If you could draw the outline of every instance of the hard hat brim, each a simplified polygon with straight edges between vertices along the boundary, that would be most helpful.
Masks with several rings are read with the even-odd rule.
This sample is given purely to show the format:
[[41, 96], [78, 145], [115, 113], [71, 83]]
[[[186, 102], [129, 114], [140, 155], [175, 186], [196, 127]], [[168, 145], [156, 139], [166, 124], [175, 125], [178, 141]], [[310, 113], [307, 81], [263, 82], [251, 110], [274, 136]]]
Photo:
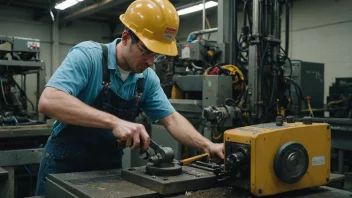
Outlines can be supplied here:
[[153, 40], [148, 39], [138, 35], [138, 33], [135, 33], [137, 36], [149, 50], [158, 54], [160, 54], [170, 56], [175, 56], [179, 53], [178, 52], [175, 39], [170, 43], [164, 43], [159, 41]]
[[[134, 33], [143, 43], [149, 50], [155, 53], [170, 56], [177, 56], [178, 54], [177, 46], [176, 43], [176, 39], [174, 39], [169, 43], [167, 43], [151, 39], [145, 38], [145, 37], [140, 34], [142, 33], [136, 32], [133, 28], [129, 28], [130, 30], [134, 32]], [[119, 16], [121, 22], [127, 27], [129, 26], [124, 20], [124, 14], [121, 14], [120, 17]]]

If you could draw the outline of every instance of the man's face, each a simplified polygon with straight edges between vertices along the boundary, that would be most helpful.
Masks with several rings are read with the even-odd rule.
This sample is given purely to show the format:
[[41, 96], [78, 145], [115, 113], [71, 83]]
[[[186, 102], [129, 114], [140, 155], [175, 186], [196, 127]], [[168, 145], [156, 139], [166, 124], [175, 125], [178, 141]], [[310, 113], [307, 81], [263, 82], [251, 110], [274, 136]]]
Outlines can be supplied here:
[[156, 54], [147, 49], [144, 44], [140, 41], [136, 41], [136, 39], [126, 31], [124, 31], [128, 34], [129, 40], [128, 38], [127, 43], [124, 52], [124, 56], [126, 60], [126, 62], [131, 70], [136, 73], [141, 73], [147, 68], [153, 65], [154, 63], [154, 58]]

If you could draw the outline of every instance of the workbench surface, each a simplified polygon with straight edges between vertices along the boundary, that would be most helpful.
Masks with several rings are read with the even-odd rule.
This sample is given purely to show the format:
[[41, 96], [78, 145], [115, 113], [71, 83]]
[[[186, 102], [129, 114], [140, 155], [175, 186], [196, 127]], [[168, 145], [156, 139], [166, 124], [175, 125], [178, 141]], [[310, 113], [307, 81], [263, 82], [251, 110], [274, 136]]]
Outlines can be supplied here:
[[11, 126], [0, 126], [0, 138], [5, 138], [20, 137], [24, 137], [43, 136], [49, 136], [51, 135], [52, 127], [51, 125], [45, 124], [40, 124], [36, 125], [31, 125]]
[[[158, 193], [121, 179], [121, 170], [110, 170], [108, 171], [97, 171], [74, 173], [54, 174], [49, 176], [47, 180], [47, 191], [46, 198], [51, 198], [52, 195], [61, 196], [68, 194], [73, 197], [86, 197], [84, 198], [98, 197], [161, 197]], [[204, 198], [209, 197], [217, 197], [221, 198], [223, 197], [246, 198], [253, 197], [248, 192], [240, 189], [229, 187], [218, 187], [190, 192], [186, 192], [176, 195], [166, 196], [170, 198], [193, 197], [200, 197]], [[328, 187], [319, 187], [317, 188], [288, 193], [275, 196], [271, 196], [276, 198], [281, 197], [304, 198], [351, 198], [352, 193], [350, 192]]]

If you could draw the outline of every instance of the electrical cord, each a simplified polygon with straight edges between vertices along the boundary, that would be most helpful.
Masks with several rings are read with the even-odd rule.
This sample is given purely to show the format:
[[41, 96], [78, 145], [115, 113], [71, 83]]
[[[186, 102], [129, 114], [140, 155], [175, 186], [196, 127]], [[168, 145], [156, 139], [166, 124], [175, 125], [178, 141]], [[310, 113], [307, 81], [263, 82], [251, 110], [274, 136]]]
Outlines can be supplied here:
[[287, 77], [285, 77], [285, 79], [293, 83], [292, 84], [295, 86], [296, 90], [298, 90], [298, 92], [296, 91], [298, 93], [298, 97], [304, 102], [306, 106], [308, 106], [307, 102], [303, 96], [303, 93], [300, 86], [292, 79]]
[[31, 106], [33, 111], [34, 111], [34, 106], [32, 102], [28, 99], [27, 95], [24, 91], [18, 84], [13, 77], [13, 76], [10, 75], [10, 77], [12, 81], [20, 91], [28, 102], [29, 102]]
[[2, 95], [4, 101], [6, 105], [9, 105], [6, 99], [4, 91], [3, 83], [1, 77], [0, 79], [0, 83]]
[[[283, 60], [280, 61], [284, 64], [286, 60], [289, 62], [290, 70], [290, 76], [287, 76], [291, 78], [292, 76], [293, 69], [292, 66], [292, 62], [290, 58], [288, 56], [285, 50], [280, 46], [280, 48], [283, 52], [284, 53], [283, 56]], [[280, 53], [279, 55], [281, 55]]]

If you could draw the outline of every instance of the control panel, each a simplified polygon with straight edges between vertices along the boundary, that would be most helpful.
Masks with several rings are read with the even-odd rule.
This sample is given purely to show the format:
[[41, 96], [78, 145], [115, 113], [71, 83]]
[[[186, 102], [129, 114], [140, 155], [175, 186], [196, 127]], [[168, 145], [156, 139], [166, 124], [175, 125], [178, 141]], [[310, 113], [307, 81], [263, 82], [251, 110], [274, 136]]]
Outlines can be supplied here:
[[35, 39], [19, 37], [14, 37], [13, 44], [13, 51], [18, 52], [40, 52], [40, 41], [39, 39]]

